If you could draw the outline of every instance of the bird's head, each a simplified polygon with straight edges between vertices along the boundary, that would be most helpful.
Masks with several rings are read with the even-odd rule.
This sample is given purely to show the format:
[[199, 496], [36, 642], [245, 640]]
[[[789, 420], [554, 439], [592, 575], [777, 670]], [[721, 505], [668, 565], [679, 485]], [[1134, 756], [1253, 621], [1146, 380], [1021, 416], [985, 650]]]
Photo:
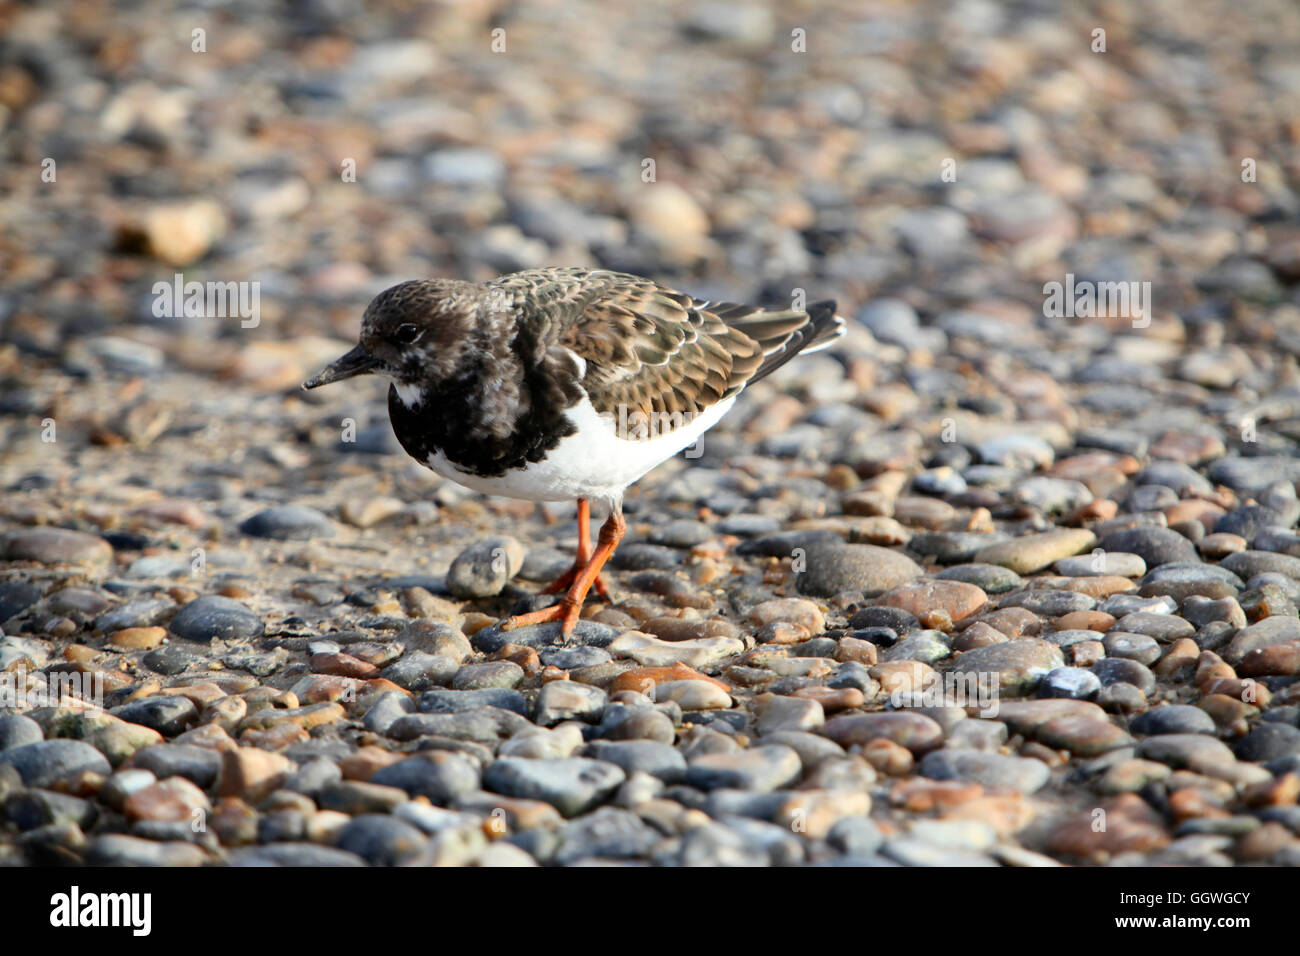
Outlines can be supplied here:
[[456, 280], [434, 279], [403, 282], [391, 287], [374, 298], [365, 310], [359, 344], [302, 385], [310, 389], [364, 374], [378, 374], [398, 386], [420, 386], [444, 381], [453, 375], [475, 328], [484, 297], [476, 285]]

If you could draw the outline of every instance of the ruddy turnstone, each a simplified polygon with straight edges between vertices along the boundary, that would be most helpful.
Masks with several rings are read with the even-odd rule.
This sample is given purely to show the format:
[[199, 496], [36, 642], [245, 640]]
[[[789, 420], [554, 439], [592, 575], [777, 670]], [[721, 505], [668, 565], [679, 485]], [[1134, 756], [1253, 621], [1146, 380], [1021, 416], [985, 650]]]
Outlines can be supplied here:
[[[403, 282], [379, 294], [365, 310], [359, 344], [303, 385], [310, 389], [369, 372], [389, 379], [388, 408], [395, 435], [408, 454], [434, 471], [476, 491], [533, 501], [577, 500], [580, 540], [572, 568], [542, 593], [565, 592], [556, 605], [508, 619], [502, 629], [558, 620], [566, 637], [573, 632], [589, 589], [609, 597], [599, 574], [626, 531], [621, 505], [626, 488], [660, 463], [693, 444], [731, 408], [740, 392], [801, 353], [826, 347], [845, 330], [832, 301], [815, 302], [805, 310], [772, 311], [734, 303], [702, 301], [634, 275], [577, 268], [550, 268], [512, 273], [482, 284], [441, 278]], [[595, 500], [609, 511], [593, 551], [589, 531], [589, 502]]]

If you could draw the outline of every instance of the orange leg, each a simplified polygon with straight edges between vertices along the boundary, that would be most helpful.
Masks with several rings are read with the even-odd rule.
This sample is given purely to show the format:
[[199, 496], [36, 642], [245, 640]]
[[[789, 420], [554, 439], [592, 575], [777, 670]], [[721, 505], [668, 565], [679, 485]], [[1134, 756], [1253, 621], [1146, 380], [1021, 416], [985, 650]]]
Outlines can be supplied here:
[[[580, 497], [577, 501], [578, 517], [578, 544], [575, 559], [572, 567], [551, 584], [539, 592], [543, 594], [561, 593], [570, 587], [591, 560], [592, 548], [590, 533], [590, 509], [588, 500]], [[608, 589], [602, 577], [598, 574], [593, 585], [594, 590], [607, 601], [612, 600]]]
[[598, 544], [587, 565], [580, 571], [559, 603], [553, 606], [507, 619], [501, 626], [502, 631], [524, 626], [559, 621], [561, 625], [561, 632], [564, 637], [571, 635], [579, 619], [582, 607], [588, 592], [599, 575], [603, 566], [615, 549], [626, 531], [626, 524], [621, 514], [612, 513], [600, 530]]

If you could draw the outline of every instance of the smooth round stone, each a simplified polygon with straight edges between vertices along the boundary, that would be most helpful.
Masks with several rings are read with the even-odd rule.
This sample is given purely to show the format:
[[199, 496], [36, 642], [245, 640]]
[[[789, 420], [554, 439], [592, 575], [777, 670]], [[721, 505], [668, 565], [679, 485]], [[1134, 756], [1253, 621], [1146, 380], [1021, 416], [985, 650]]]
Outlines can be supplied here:
[[1161, 657], [1161, 649], [1156, 639], [1147, 635], [1111, 631], [1105, 637], [1103, 642], [1107, 655], [1113, 658], [1122, 658], [1136, 661], [1149, 666]]
[[781, 522], [774, 517], [763, 515], [736, 514], [728, 516], [718, 523], [717, 531], [723, 534], [734, 535], [738, 537], [750, 538], [775, 532], [781, 528]]
[[1094, 496], [1087, 486], [1078, 481], [1042, 476], [1035, 476], [1019, 482], [1013, 489], [1012, 498], [1015, 502], [1035, 508], [1047, 514], [1058, 514], [1074, 510], [1092, 502]]
[[1249, 550], [1229, 555], [1220, 562], [1220, 566], [1245, 579], [1266, 573], [1280, 574], [1292, 579], [1300, 578], [1300, 557], [1266, 551]]
[[590, 814], [565, 824], [558, 833], [559, 844], [551, 862], [557, 865], [567, 865], [583, 859], [617, 860], [636, 859], [647, 856], [663, 837], [659, 832], [631, 811], [610, 807], [603, 807]]
[[567, 680], [558, 680], [546, 683], [538, 693], [534, 708], [534, 720], [539, 726], [550, 727], [567, 720], [599, 721], [608, 700], [605, 691], [600, 688]]
[[796, 751], [784, 745], [764, 745], [732, 753], [710, 753], [693, 758], [688, 765], [685, 780], [687, 785], [704, 790], [727, 788], [763, 793], [789, 786], [798, 780], [803, 767]]
[[524, 548], [516, 539], [508, 536], [499, 536], [478, 541], [463, 550], [453, 561], [447, 573], [446, 587], [455, 598], [472, 599], [496, 596], [521, 569], [524, 562]]
[[860, 591], [869, 596], [875, 596], [921, 576], [924, 570], [904, 554], [886, 548], [870, 545], [853, 545], [828, 542], [816, 544], [808, 548], [805, 557], [806, 570], [798, 575], [798, 588], [801, 593], [815, 596], [828, 597], [847, 591]]
[[524, 670], [513, 662], [504, 660], [465, 665], [458, 669], [452, 680], [452, 688], [457, 690], [508, 689], [516, 687], [524, 678]]
[[95, 630], [102, 633], [111, 633], [127, 629], [154, 626], [164, 621], [176, 608], [176, 603], [169, 598], [138, 598], [112, 609], [105, 611], [96, 618], [93, 624]]
[[1115, 658], [1106, 658], [1094, 664], [1092, 669], [1104, 686], [1121, 682], [1131, 684], [1139, 688], [1144, 694], [1149, 695], [1155, 690], [1156, 683], [1154, 675], [1147, 667], [1138, 661]]
[[356, 817], [342, 829], [336, 841], [337, 848], [356, 855], [377, 866], [395, 866], [412, 863], [420, 857], [426, 846], [428, 839], [424, 833], [414, 826], [388, 814], [363, 814]]
[[524, 758], [504, 757], [493, 762], [484, 773], [483, 786], [485, 790], [506, 796], [538, 800], [552, 804], [563, 816], [572, 817], [591, 809], [608, 799], [627, 778], [622, 768], [614, 764], [582, 757], [537, 760]]
[[[0, 624], [38, 602], [42, 596], [42, 590], [29, 582], [18, 580], [12, 581], [0, 582]], [[51, 599], [50, 610], [56, 613], [65, 613], [76, 608], [60, 608], [55, 601]]]
[[1145, 736], [1172, 734], [1205, 734], [1213, 736], [1217, 730], [1214, 720], [1203, 710], [1196, 706], [1175, 704], [1152, 708], [1134, 717], [1130, 724], [1130, 729], [1133, 733]]
[[519, 691], [507, 688], [483, 688], [479, 689], [451, 690], [436, 689], [423, 692], [418, 701], [417, 708], [421, 713], [440, 714], [450, 714], [463, 713], [483, 707], [492, 707], [512, 712], [524, 716], [528, 712], [526, 699]]
[[926, 715], [905, 711], [889, 711], [863, 714], [847, 714], [835, 717], [826, 723], [821, 732], [841, 747], [870, 743], [874, 739], [886, 739], [916, 754], [921, 754], [942, 745], [944, 737], [943, 727], [934, 719]]
[[585, 755], [593, 759], [620, 766], [629, 776], [637, 772], [648, 774], [667, 783], [676, 783], [685, 778], [686, 762], [681, 753], [669, 744], [651, 740], [594, 740], [586, 747]]
[[1096, 607], [1096, 599], [1083, 593], [1059, 589], [1037, 588], [1010, 595], [1001, 602], [1003, 607], [1021, 607], [1041, 616], [1050, 617], [1058, 617], [1071, 613], [1090, 610]]
[[1199, 733], [1185, 734], [1170, 734], [1147, 737], [1138, 744], [1138, 756], [1171, 766], [1177, 769], [1184, 768], [1203, 773], [1206, 768], [1220, 768], [1232, 765], [1235, 761], [1233, 753], [1225, 744], [1211, 736]]
[[1074, 755], [1080, 757], [1095, 757], [1114, 750], [1131, 746], [1134, 742], [1128, 733], [1107, 719], [1074, 715], [1056, 717], [1039, 726], [1036, 731], [1037, 739], [1049, 747], [1068, 750]]
[[201, 847], [192, 843], [175, 841], [163, 842], [117, 833], [95, 836], [87, 845], [84, 858], [87, 865], [103, 867], [137, 866], [160, 867], [177, 867], [200, 866], [210, 862], [208, 855]]
[[222, 596], [205, 596], [196, 599], [183, 607], [172, 620], [169, 626], [170, 632], [181, 638], [198, 642], [209, 642], [215, 639], [226, 640], [250, 639], [259, 637], [264, 633], [265, 625], [259, 616], [237, 601]]
[[912, 481], [912, 487], [917, 493], [943, 496], [959, 494], [967, 490], [967, 483], [955, 469], [949, 466], [941, 466], [917, 474]]
[[969, 563], [951, 566], [936, 574], [937, 579], [959, 581], [977, 586], [987, 594], [999, 594], [1014, 590], [1022, 586], [1023, 582], [1020, 576], [1008, 568], [990, 564]]
[[[471, 640], [474, 649], [490, 655], [510, 643], [541, 649], [565, 642], [558, 622], [550, 622], [503, 631], [495, 624], [476, 632]], [[579, 620], [569, 640], [569, 644], [580, 644], [602, 648], [609, 647], [621, 633], [610, 626], [587, 620]]]
[[411, 651], [382, 671], [380, 676], [407, 690], [414, 691], [426, 691], [432, 688], [449, 683], [460, 669], [456, 659], [440, 654], [431, 654], [420, 651]]
[[1160, 485], [1171, 489], [1177, 497], [1212, 495], [1214, 485], [1184, 462], [1166, 461], [1154, 461], [1145, 467], [1134, 479], [1138, 485]]
[[949, 638], [938, 630], [922, 630], [914, 632], [880, 653], [881, 661], [918, 661], [929, 664], [948, 658], [952, 654]]
[[922, 776], [940, 780], [961, 780], [980, 784], [985, 787], [1009, 787], [1025, 793], [1033, 793], [1047, 784], [1051, 775], [1049, 768], [1042, 761], [974, 750], [943, 749], [930, 752], [922, 759], [919, 769]]
[[649, 538], [652, 543], [675, 548], [690, 548], [703, 543], [713, 537], [714, 531], [707, 523], [691, 519], [677, 519], [650, 531]]
[[963, 562], [971, 562], [975, 555], [984, 549], [1001, 542], [1010, 541], [1010, 536], [1004, 533], [984, 534], [972, 532], [936, 531], [914, 535], [908, 543], [908, 549], [918, 554], [932, 559], [940, 564], [955, 564]]
[[1010, 434], [980, 441], [974, 448], [981, 462], [1027, 471], [1051, 465], [1055, 458], [1055, 452], [1049, 443], [1035, 436], [1019, 434]]
[[368, 864], [361, 856], [344, 850], [312, 843], [286, 842], [237, 849], [230, 854], [229, 865], [233, 867], [291, 867], [312, 869], [335, 867], [363, 867]]
[[1096, 551], [1091, 554], [1065, 558], [1055, 562], [1054, 569], [1057, 574], [1068, 577], [1103, 576], [1142, 577], [1147, 571], [1146, 562], [1137, 554], [1117, 552]]
[[445, 805], [466, 794], [477, 791], [479, 787], [479, 772], [474, 762], [462, 754], [446, 751], [429, 751], [392, 764], [372, 774], [368, 782], [377, 785], [400, 788], [412, 797], [425, 796], [436, 805]]
[[911, 613], [899, 608], [875, 606], [857, 610], [849, 620], [849, 627], [855, 630], [878, 628], [887, 628], [894, 632], [895, 638], [918, 628], [920, 623]]
[[1068, 629], [1051, 633], [1045, 636], [1045, 638], [1060, 647], [1068, 647], [1082, 642], [1091, 641], [1101, 642], [1105, 638], [1103, 632], [1085, 629]]
[[1117, 620], [1112, 630], [1148, 636], [1162, 643], [1171, 643], [1178, 639], [1192, 636], [1197, 628], [1189, 622], [1174, 615], [1138, 611], [1125, 615]]
[[41, 726], [34, 720], [24, 715], [17, 714], [0, 715], [0, 752], [27, 745], [41, 742], [44, 738]]
[[780, 730], [798, 731], [815, 729], [823, 725], [825, 718], [822, 705], [817, 700], [782, 696], [768, 693], [760, 695], [753, 700], [753, 706], [758, 732], [762, 737]]
[[892, 589], [879, 598], [879, 605], [901, 608], [921, 620], [936, 610], [941, 611], [952, 623], [962, 621], [979, 611], [987, 602], [987, 595], [982, 589], [974, 585], [958, 581], [927, 579], [908, 583]]
[[48, 789], [61, 780], [70, 779], [88, 771], [108, 777], [112, 769], [107, 759], [90, 744], [78, 740], [54, 739], [17, 746], [0, 753], [0, 766], [11, 766], [18, 772], [25, 786]]
[[670, 570], [679, 566], [684, 560], [680, 550], [669, 547], [641, 542], [634, 542], [627, 545], [620, 546], [611, 559], [610, 563], [613, 568], [630, 571]]
[[1234, 750], [1237, 759], [1255, 762], [1278, 760], [1300, 753], [1300, 729], [1280, 722], [1264, 722], [1236, 743]]
[[1087, 669], [1074, 667], [1058, 667], [1049, 672], [1038, 686], [1037, 695], [1041, 698], [1055, 698], [1087, 700], [1092, 698], [1101, 690], [1101, 683], [1097, 676]]
[[315, 538], [335, 536], [335, 528], [328, 518], [316, 509], [299, 505], [280, 505], [259, 512], [247, 518], [239, 524], [239, 530], [248, 536], [277, 540], [310, 540]]
[[1223, 653], [1224, 660], [1233, 665], [1238, 664], [1254, 651], [1300, 640], [1300, 619], [1289, 615], [1275, 615], [1263, 619], [1247, 627], [1234, 636]]
[[1010, 696], [1021, 696], [1031, 693], [1044, 676], [1053, 669], [1064, 666], [1064, 660], [1060, 648], [1048, 641], [1037, 638], [1022, 638], [968, 650], [958, 657], [950, 672], [956, 674], [996, 675], [1001, 693]]
[[152, 729], [165, 736], [175, 736], [197, 723], [199, 715], [198, 710], [189, 698], [178, 696], [159, 696], [140, 698], [110, 710], [111, 714], [129, 723], [138, 724]]
[[175, 776], [186, 778], [205, 791], [216, 783], [221, 769], [221, 752], [214, 749], [190, 744], [165, 743], [146, 747], [136, 751], [131, 760], [131, 766], [150, 772], [160, 780]]
[[730, 708], [733, 702], [729, 694], [711, 680], [686, 680], [659, 682], [654, 689], [654, 698], [656, 702], [672, 701], [676, 703], [685, 711], [698, 711]]
[[1159, 614], [1171, 614], [1177, 612], [1178, 604], [1171, 596], [1146, 597], [1132, 594], [1114, 594], [1107, 598], [1096, 610], [1112, 615], [1117, 619], [1131, 613], [1144, 612]]
[[1094, 546], [1096, 538], [1092, 532], [1085, 529], [1061, 528], [1024, 535], [1005, 542], [991, 545], [976, 552], [970, 560], [1007, 567], [1019, 574], [1029, 574], [1045, 569], [1061, 558], [1077, 554]]
[[1140, 556], [1149, 568], [1156, 568], [1164, 564], [1179, 563], [1195, 564], [1200, 558], [1193, 543], [1178, 533], [1167, 528], [1155, 527], [1137, 527], [1113, 532], [1105, 536], [1098, 545], [1103, 551], [1131, 553]]
[[1285, 531], [1294, 520], [1288, 521], [1285, 516], [1276, 510], [1263, 505], [1246, 505], [1222, 516], [1213, 529], [1216, 534], [1233, 534], [1253, 543], [1260, 534], [1266, 531]]
[[1109, 713], [1124, 714], [1136, 714], [1147, 707], [1147, 695], [1143, 690], [1134, 684], [1123, 681], [1117, 681], [1104, 684], [1096, 699], [1097, 704]]
[[1152, 570], [1139, 582], [1140, 592], [1145, 597], [1167, 596], [1180, 603], [1193, 596], [1201, 596], [1211, 599], [1234, 597], [1245, 588], [1244, 582], [1229, 570], [1220, 566], [1211, 564], [1169, 564]]
[[538, 652], [542, 664], [565, 670], [570, 670], [607, 663], [613, 658], [608, 651], [600, 648], [585, 646], [576, 646], [572, 647], [555, 647], [543, 648]]
[[39, 527], [19, 530], [0, 535], [0, 559], [10, 561], [29, 561], [49, 565], [73, 564], [86, 565], [106, 563], [112, 559], [114, 549], [103, 537], [69, 529]]

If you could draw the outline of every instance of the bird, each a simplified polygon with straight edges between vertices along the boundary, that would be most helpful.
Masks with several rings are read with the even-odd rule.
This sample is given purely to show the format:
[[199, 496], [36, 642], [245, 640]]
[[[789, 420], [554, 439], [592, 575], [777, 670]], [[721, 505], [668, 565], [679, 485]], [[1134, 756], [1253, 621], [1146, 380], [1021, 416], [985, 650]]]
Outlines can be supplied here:
[[[379, 293], [364, 310], [359, 344], [303, 384], [308, 390], [368, 373], [388, 380], [387, 408], [396, 438], [407, 454], [436, 473], [474, 491], [536, 502], [576, 501], [579, 535], [573, 566], [541, 593], [562, 595], [556, 604], [502, 620], [501, 630], [559, 621], [562, 639], [572, 635], [590, 590], [610, 599], [601, 572], [627, 530], [622, 508], [625, 489], [658, 465], [693, 445], [732, 408], [741, 392], [798, 355], [829, 347], [846, 329], [833, 300], [815, 302], [802, 309], [772, 309], [696, 298], [637, 275], [600, 269], [553, 267], [514, 272], [482, 283], [441, 277], [401, 282]], [[608, 513], [593, 548], [589, 525], [592, 502]]]

